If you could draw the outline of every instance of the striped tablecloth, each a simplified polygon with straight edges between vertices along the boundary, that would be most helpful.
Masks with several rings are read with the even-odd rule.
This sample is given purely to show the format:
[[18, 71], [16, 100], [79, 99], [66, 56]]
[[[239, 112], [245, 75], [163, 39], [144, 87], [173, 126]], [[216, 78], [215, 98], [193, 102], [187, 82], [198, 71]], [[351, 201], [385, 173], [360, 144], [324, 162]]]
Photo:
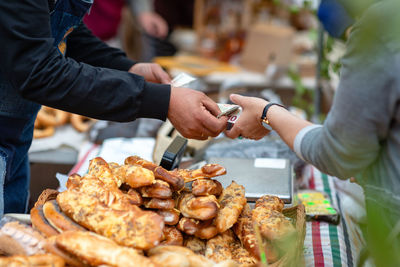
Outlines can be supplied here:
[[[343, 214], [346, 212], [342, 210], [342, 204], [338, 193], [335, 188], [334, 181], [335, 178], [322, 173], [312, 166], [308, 166], [309, 180], [309, 188], [325, 192], [329, 197], [333, 206], [338, 209], [341, 216], [340, 224], [336, 225], [325, 222], [314, 221], [306, 223], [306, 233], [304, 247], [305, 266], [347, 266], [351, 267], [356, 265], [356, 257], [358, 250], [352, 243], [349, 233], [349, 229], [348, 222]], [[98, 145], [88, 143], [82, 147], [79, 156], [78, 162], [69, 173], [78, 173], [82, 175], [86, 173], [88, 168], [89, 160], [102, 154], [102, 148]]]
[[325, 192], [329, 197], [333, 206], [338, 210], [341, 215], [340, 223], [336, 225], [325, 222], [313, 221], [306, 223], [306, 234], [304, 246], [304, 253], [306, 266], [347, 266], [351, 267], [356, 265], [356, 256], [358, 253], [358, 249], [354, 246], [349, 234], [349, 223], [344, 215], [346, 211], [342, 209], [342, 203], [338, 193], [335, 188], [334, 181], [337, 178], [329, 176], [321, 172], [312, 166], [308, 166], [310, 175], [309, 180], [309, 188]]

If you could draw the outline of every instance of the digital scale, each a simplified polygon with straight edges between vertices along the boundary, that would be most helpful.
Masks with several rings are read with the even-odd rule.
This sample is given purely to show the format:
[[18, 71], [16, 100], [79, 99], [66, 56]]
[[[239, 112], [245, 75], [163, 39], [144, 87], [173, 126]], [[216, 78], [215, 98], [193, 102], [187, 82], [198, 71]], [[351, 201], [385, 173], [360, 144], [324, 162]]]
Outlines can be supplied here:
[[[225, 189], [233, 181], [244, 186], [246, 193], [246, 197], [249, 202], [254, 202], [263, 195], [273, 195], [282, 199], [285, 204], [291, 204], [293, 199], [293, 171], [289, 159], [265, 158], [246, 159], [234, 158], [210, 157], [206, 163], [219, 164], [227, 170], [227, 174], [213, 178], [219, 181]], [[163, 156], [160, 165], [168, 170], [172, 170], [179, 166], [183, 153], [187, 144], [187, 139], [177, 136], [169, 146]], [[198, 168], [202, 166], [191, 166], [194, 168]]]
[[291, 204], [293, 199], [293, 174], [292, 167], [288, 159], [262, 158], [251, 159], [229, 158], [216, 158], [210, 157], [207, 162], [219, 164], [227, 169], [227, 174], [225, 175], [213, 178], [221, 182], [222, 186], [225, 188], [230, 185], [232, 181], [244, 186], [246, 191], [246, 198], [251, 202], [256, 200], [264, 195], [273, 195], [282, 199], [285, 204]]

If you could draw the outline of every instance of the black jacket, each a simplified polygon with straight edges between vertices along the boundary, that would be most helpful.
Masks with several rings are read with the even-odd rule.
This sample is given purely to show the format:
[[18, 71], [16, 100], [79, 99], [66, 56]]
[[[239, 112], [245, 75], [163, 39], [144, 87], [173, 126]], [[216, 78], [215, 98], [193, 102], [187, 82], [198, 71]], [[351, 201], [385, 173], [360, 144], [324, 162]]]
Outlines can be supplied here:
[[116, 121], [130, 121], [140, 117], [155, 118], [165, 120], [167, 116], [170, 96], [170, 86], [150, 83], [144, 81], [143, 77], [126, 72], [135, 62], [127, 59], [124, 53], [117, 49], [111, 48], [92, 35], [88, 29], [82, 24], [69, 35], [67, 43], [67, 52], [64, 58], [53, 45], [54, 41], [51, 35], [49, 8], [48, 0], [14, 0], [12, 1], [0, 1], [0, 72], [23, 97], [32, 101], [45, 105], [95, 118]]

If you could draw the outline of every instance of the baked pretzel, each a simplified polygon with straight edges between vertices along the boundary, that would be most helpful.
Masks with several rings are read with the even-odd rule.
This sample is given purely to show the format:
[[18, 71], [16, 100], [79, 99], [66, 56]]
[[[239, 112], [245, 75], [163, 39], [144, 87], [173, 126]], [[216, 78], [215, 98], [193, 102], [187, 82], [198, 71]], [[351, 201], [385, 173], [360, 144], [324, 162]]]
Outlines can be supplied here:
[[59, 232], [62, 232], [70, 230], [83, 231], [85, 231], [85, 228], [84, 228], [73, 221], [62, 212], [59, 207], [56, 201], [57, 200], [53, 200], [46, 202], [43, 206], [43, 213], [46, 219], [50, 224], [53, 227]]
[[132, 188], [128, 190], [126, 194], [127, 194], [128, 198], [129, 199], [131, 204], [139, 206], [143, 204], [143, 200], [140, 194], [134, 189]]
[[38, 124], [38, 126], [34, 128], [33, 137], [33, 138], [37, 139], [49, 137], [54, 135], [55, 131], [55, 130], [54, 126], [45, 126], [47, 127], [40, 125], [42, 124]]
[[43, 205], [48, 201], [56, 199], [58, 194], [59, 194], [59, 191], [52, 189], [45, 189], [39, 196], [37, 200], [34, 205], [35, 207], [39, 205]]
[[52, 226], [50, 224], [46, 219], [43, 213], [43, 204], [38, 204], [40, 205], [36, 205], [31, 209], [30, 214], [31, 219], [32, 227], [40, 232], [43, 236], [47, 237], [51, 237], [60, 233]]
[[[66, 191], [75, 191], [94, 197], [104, 206], [110, 207], [110, 208], [123, 211], [127, 210], [131, 210], [135, 211], [139, 209], [134, 203], [136, 201], [131, 195], [124, 193], [116, 187], [107, 185], [99, 179], [93, 176], [88, 174], [83, 177], [80, 181], [79, 186], [74, 189], [69, 189]], [[61, 208], [61, 204], [59, 203], [59, 204]]]
[[100, 157], [97, 157], [90, 160], [88, 172], [91, 176], [92, 175], [102, 181], [106, 186], [111, 187], [115, 187], [119, 188], [123, 182], [125, 182], [122, 178], [113, 174], [112, 170], [109, 165], [104, 159]]
[[71, 189], [79, 187], [80, 182], [82, 178], [79, 174], [75, 173], [69, 176], [67, 181], [66, 186], [69, 189]]
[[253, 221], [259, 225], [261, 234], [269, 240], [273, 241], [289, 237], [290, 236], [295, 233], [295, 229], [291, 222], [281, 212], [274, 210], [268, 209], [263, 206], [260, 206], [252, 210], [252, 217]]
[[84, 232], [76, 231], [68, 231], [56, 236], [56, 245], [62, 249], [93, 266], [105, 265], [110, 266], [142, 266], [155, 267], [156, 265], [148, 258], [140, 254], [137, 250], [130, 248], [118, 245], [110, 239], [88, 231]]
[[170, 209], [172, 210], [157, 210], [156, 213], [163, 217], [165, 225], [176, 225], [179, 221], [180, 216], [180, 212], [179, 211], [175, 209]]
[[66, 111], [59, 110], [45, 106], [42, 106], [37, 115], [37, 119], [41, 125], [45, 127], [52, 126], [59, 126], [64, 124], [68, 121], [69, 117], [69, 113], [65, 112]]
[[245, 190], [243, 186], [236, 183], [236, 182], [232, 181], [231, 185], [224, 189], [218, 200], [221, 207], [219, 210], [215, 220], [215, 224], [221, 234], [233, 226], [237, 221], [243, 209], [247, 202], [245, 195]]
[[152, 171], [149, 170], [138, 165], [129, 165], [115, 166], [115, 164], [109, 165], [112, 172], [118, 179], [126, 183], [133, 188], [137, 188], [154, 184], [155, 182], [155, 177]]
[[161, 245], [171, 245], [182, 246], [183, 244], [183, 238], [182, 234], [179, 230], [174, 227], [170, 226], [165, 226], [164, 229], [163, 234], [164, 232], [164, 239], [161, 243]]
[[197, 179], [204, 178], [212, 178], [218, 176], [220, 176], [226, 174], [226, 169], [222, 166], [218, 164], [207, 164], [202, 167], [203, 168], [193, 170], [181, 169], [176, 169], [171, 172], [171, 173], [183, 178], [185, 183], [193, 181]]
[[62, 267], [66, 266], [64, 261], [61, 257], [51, 254], [40, 254], [42, 255], [22, 256], [4, 257], [0, 257], [0, 266], [31, 266], [52, 267]]
[[255, 208], [259, 207], [263, 207], [267, 209], [275, 210], [281, 213], [284, 207], [284, 203], [283, 200], [278, 197], [269, 195], [264, 195], [257, 200], [255, 204]]
[[212, 224], [213, 221], [211, 220], [207, 220], [209, 221], [204, 221], [200, 223], [199, 228], [199, 230], [193, 235], [201, 239], [206, 239], [206, 240], [210, 239], [214, 237], [218, 234], [218, 230], [216, 226]]
[[178, 203], [179, 210], [180, 210], [183, 216], [200, 220], [208, 220], [213, 218], [217, 215], [219, 207], [218, 201], [214, 195], [196, 197], [192, 194], [186, 192], [181, 198]]
[[[96, 195], [93, 191], [89, 194], [82, 190], [81, 191], [68, 189], [57, 196], [57, 201], [62, 211], [79, 224], [92, 231], [110, 238], [121, 245], [141, 249], [149, 249], [159, 244], [162, 237], [162, 233], [164, 226], [164, 222], [163, 218], [154, 212], [144, 211], [134, 205], [129, 205], [115, 204], [110, 200], [115, 200], [114, 196], [108, 198], [109, 202], [104, 202], [98, 198], [103, 194]], [[103, 190], [98, 187], [98, 191]], [[105, 190], [105, 195], [109, 190]]]
[[243, 248], [239, 241], [235, 237], [233, 232], [230, 229], [222, 233], [207, 241], [206, 250], [205, 254], [207, 258], [214, 260], [215, 262], [219, 262], [230, 259], [234, 260], [240, 266], [254, 266], [257, 260], [249, 254], [247, 250]]
[[205, 254], [206, 246], [206, 241], [203, 240], [194, 236], [189, 236], [184, 239], [184, 246], [188, 248], [197, 254], [203, 255]]
[[193, 235], [201, 239], [210, 239], [217, 235], [218, 231], [216, 227], [212, 224], [212, 220], [204, 221], [200, 221], [190, 218], [182, 217], [179, 222], [176, 228], [188, 235]]
[[164, 181], [170, 184], [175, 191], [179, 191], [183, 189], [184, 187], [184, 181], [181, 177], [176, 175], [160, 166], [157, 165], [149, 161], [143, 159], [137, 156], [132, 156], [125, 159], [125, 164], [134, 165], [136, 164], [141, 166], [154, 172], [155, 177]]
[[199, 230], [200, 226], [200, 222], [197, 220], [190, 218], [182, 217], [179, 221], [178, 225], [176, 226], [179, 231], [183, 232], [188, 235], [193, 235]]
[[[245, 249], [249, 252], [251, 256], [255, 257], [256, 259], [260, 260], [260, 251], [258, 241], [255, 233], [254, 228], [252, 217], [252, 213], [249, 205], [246, 204], [237, 222], [233, 227], [233, 229], [236, 235], [240, 240]], [[265, 251], [268, 263], [275, 262], [278, 258], [279, 255], [277, 251], [272, 245], [272, 244], [264, 239], [263, 242], [263, 247], [266, 248]]]
[[175, 205], [175, 203], [174, 199], [164, 199], [152, 198], [150, 199], [145, 199], [143, 202], [144, 207], [149, 209], [168, 210], [174, 209]]
[[52, 236], [48, 238], [47, 238], [43, 245], [44, 249], [49, 253], [56, 255], [62, 258], [68, 266], [76, 266], [89, 267], [89, 265], [83, 263], [83, 262], [73, 255], [59, 248], [56, 244], [56, 236]]
[[41, 254], [45, 252], [42, 247], [42, 243], [46, 240], [41, 234], [41, 233], [26, 224], [17, 221], [13, 221], [5, 222], [8, 220], [4, 220], [5, 224], [0, 227], [0, 255], [28, 255]]
[[174, 246], [168, 245], [170, 246], [159, 246], [152, 249], [148, 251], [148, 255], [153, 261], [161, 266], [165, 267], [188, 266], [204, 267], [221, 266], [219, 267], [226, 266], [224, 267], [233, 266], [237, 266], [237, 265], [226, 263], [228, 264], [224, 264], [216, 265], [212, 261], [201, 255], [196, 254], [189, 249], [181, 246]]
[[154, 184], [140, 188], [140, 192], [142, 195], [142, 197], [150, 198], [169, 199], [172, 197], [172, 191], [168, 183], [164, 181], [156, 179]]
[[129, 165], [139, 165], [143, 167], [152, 171], [153, 171], [160, 166], [152, 162], [145, 160], [142, 158], [138, 156], [130, 156], [125, 159], [124, 164]]
[[222, 193], [223, 189], [223, 188], [220, 182], [216, 180], [206, 179], [198, 179], [192, 182], [192, 193], [196, 196], [202, 196], [213, 195], [218, 196]]
[[153, 171], [154, 173], [156, 178], [163, 180], [169, 183], [175, 191], [179, 191], [183, 189], [184, 187], [184, 182], [183, 178], [180, 177], [175, 175], [169, 171], [168, 171], [162, 167], [158, 167]]
[[97, 120], [76, 114], [71, 114], [71, 116], [70, 120], [72, 125], [77, 131], [82, 132], [87, 132], [90, 128]]

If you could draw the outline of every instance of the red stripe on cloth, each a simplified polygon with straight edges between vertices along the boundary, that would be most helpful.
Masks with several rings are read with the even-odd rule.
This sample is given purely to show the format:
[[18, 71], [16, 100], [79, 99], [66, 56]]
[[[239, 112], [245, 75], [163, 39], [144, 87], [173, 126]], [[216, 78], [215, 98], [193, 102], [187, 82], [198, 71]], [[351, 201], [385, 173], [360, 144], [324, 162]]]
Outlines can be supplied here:
[[313, 245], [314, 263], [315, 267], [323, 267], [324, 265], [324, 257], [321, 244], [320, 227], [320, 222], [318, 221], [313, 221], [312, 224], [312, 239]]
[[69, 173], [68, 175], [74, 174], [75, 173], [80, 169], [83, 164], [87, 159], [87, 158], [93, 150], [94, 150], [99, 146], [98, 144], [94, 144], [85, 154], [83, 158], [75, 165]]
[[311, 167], [311, 173], [309, 183], [309, 188], [311, 189], [315, 189], [315, 185], [314, 172], [314, 167]]

